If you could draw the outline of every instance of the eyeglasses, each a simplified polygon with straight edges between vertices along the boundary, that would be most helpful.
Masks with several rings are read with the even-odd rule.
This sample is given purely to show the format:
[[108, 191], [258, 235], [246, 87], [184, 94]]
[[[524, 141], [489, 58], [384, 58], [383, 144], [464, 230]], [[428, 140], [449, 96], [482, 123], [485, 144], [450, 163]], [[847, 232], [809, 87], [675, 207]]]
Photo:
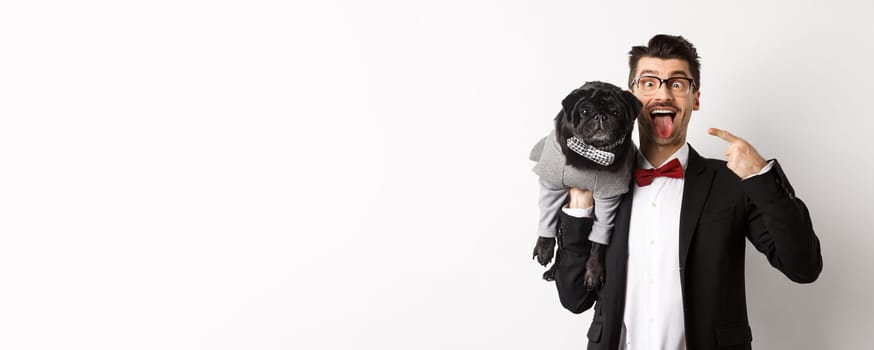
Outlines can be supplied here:
[[632, 86], [635, 86], [642, 95], [646, 96], [655, 95], [663, 84], [667, 83], [668, 88], [672, 94], [681, 95], [687, 95], [695, 84], [693, 79], [684, 77], [671, 77], [664, 80], [654, 76], [639, 76], [632, 82]]

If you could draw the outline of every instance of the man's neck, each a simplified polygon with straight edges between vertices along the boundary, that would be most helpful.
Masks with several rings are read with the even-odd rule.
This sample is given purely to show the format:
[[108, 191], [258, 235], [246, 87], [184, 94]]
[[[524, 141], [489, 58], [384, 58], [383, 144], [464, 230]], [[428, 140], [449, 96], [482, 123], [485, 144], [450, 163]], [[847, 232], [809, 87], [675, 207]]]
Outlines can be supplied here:
[[668, 160], [669, 157], [675, 153], [682, 147], [684, 143], [676, 145], [660, 145], [649, 143], [647, 144], [642, 144], [640, 149], [642, 154], [653, 167], [658, 167]]

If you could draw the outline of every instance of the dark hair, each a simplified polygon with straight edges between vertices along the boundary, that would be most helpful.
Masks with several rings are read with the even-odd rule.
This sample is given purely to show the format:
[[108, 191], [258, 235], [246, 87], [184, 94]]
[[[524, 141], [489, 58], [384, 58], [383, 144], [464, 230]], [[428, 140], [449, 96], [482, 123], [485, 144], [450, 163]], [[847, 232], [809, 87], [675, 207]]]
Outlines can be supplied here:
[[700, 74], [700, 63], [696, 48], [687, 40], [681, 36], [675, 36], [662, 34], [658, 34], [651, 38], [646, 46], [634, 46], [629, 53], [629, 64], [630, 70], [628, 84], [630, 89], [635, 76], [637, 65], [641, 57], [649, 57], [663, 59], [681, 59], [687, 61], [694, 83], [694, 91], [696, 91], [701, 87]]

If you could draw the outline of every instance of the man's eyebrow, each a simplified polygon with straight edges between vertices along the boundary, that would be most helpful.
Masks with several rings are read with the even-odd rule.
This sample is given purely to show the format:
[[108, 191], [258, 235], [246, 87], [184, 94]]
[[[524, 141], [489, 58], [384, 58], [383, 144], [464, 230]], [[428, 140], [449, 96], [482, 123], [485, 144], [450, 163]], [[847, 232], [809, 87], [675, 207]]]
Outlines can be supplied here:
[[[685, 71], [681, 70], [677, 70], [672, 72], [671, 71], [670, 77], [681, 76], [685, 77], [689, 77], [687, 73]], [[645, 75], [649, 75], [658, 76], [658, 72], [651, 70], [644, 70], [640, 72], [639, 76]]]
[[640, 76], [645, 75], [657, 75], [659, 74], [655, 71], [651, 70], [644, 70], [639, 73]]

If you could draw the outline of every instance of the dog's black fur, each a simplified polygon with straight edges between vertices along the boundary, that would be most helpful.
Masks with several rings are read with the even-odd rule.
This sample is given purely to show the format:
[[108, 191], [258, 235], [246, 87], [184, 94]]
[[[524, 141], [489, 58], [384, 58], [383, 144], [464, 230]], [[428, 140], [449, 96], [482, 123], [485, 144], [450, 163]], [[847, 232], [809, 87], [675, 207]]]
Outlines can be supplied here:
[[[569, 165], [582, 170], [597, 167], [605, 168], [610, 171], [618, 169], [623, 163], [627, 154], [628, 148], [632, 147], [631, 136], [635, 121], [642, 107], [641, 102], [631, 93], [609, 83], [596, 81], [587, 83], [572, 92], [562, 101], [563, 108], [555, 119], [556, 138]], [[585, 143], [605, 151], [609, 151], [617, 156], [615, 161], [606, 167], [595, 163], [588, 159], [574, 152], [567, 147], [567, 139], [576, 135], [583, 139]], [[601, 148], [621, 139], [625, 136], [625, 142], [613, 149]]]
[[[628, 148], [633, 147], [631, 137], [635, 121], [642, 107], [641, 102], [631, 93], [611, 84], [597, 81], [587, 83], [570, 93], [562, 102], [562, 109], [555, 119], [556, 137], [569, 166], [584, 170], [598, 167], [611, 171], [619, 169], [630, 152]], [[604, 245], [593, 242], [589, 258], [586, 263], [585, 285], [588, 290], [598, 289], [605, 282], [604, 263]], [[567, 145], [567, 140], [574, 136], [580, 137], [585, 143], [604, 151], [608, 151], [615, 154], [614, 162], [607, 166], [600, 165], [570, 150]], [[534, 250], [534, 256], [541, 265], [545, 266], [552, 260], [555, 243], [555, 238], [538, 237]], [[547, 281], [553, 281], [556, 263], [542, 275]], [[619, 141], [624, 137], [624, 141], [619, 145], [610, 149], [604, 148]]]

